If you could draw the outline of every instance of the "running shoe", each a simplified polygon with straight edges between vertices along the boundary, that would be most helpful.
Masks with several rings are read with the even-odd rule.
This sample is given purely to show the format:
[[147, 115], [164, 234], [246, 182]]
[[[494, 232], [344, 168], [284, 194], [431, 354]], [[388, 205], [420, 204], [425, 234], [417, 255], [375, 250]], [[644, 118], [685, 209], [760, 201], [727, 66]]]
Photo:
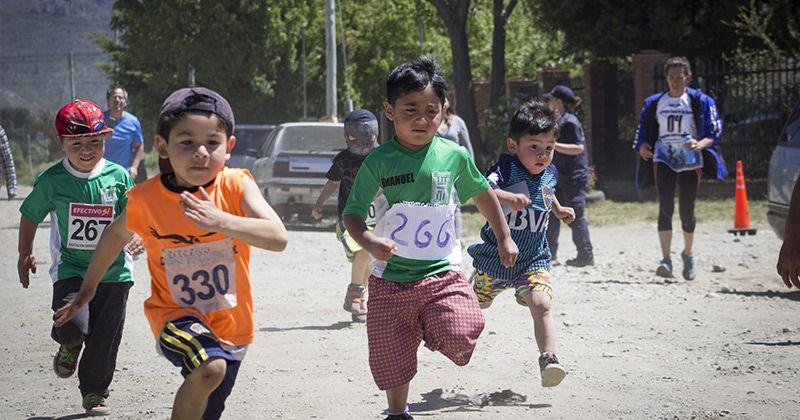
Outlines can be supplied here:
[[661, 260], [661, 261], [656, 271], [656, 275], [662, 277], [669, 278], [673, 278], [673, 268], [671, 259], [665, 258]]
[[539, 362], [541, 377], [541, 383], [543, 387], [554, 387], [560, 384], [566, 375], [566, 372], [559, 362], [555, 354], [547, 352], [542, 354], [539, 358]]
[[366, 286], [351, 283], [348, 287], [343, 306], [344, 310], [351, 313], [351, 317], [352, 321], [362, 323], [366, 322], [367, 317], [366, 296]]
[[696, 275], [695, 270], [695, 258], [693, 254], [686, 255], [682, 251], [681, 255], [683, 264], [682, 275], [685, 280], [694, 280]]
[[74, 347], [70, 347], [61, 345], [59, 349], [53, 358], [53, 368], [57, 376], [61, 378], [67, 378], [73, 375], [77, 367], [80, 354], [82, 348], [82, 344]]
[[401, 413], [403, 414], [398, 414], [390, 415], [383, 420], [411, 420], [415, 419], [408, 413]]
[[83, 397], [82, 405], [85, 410], [88, 416], [107, 416], [111, 414], [111, 409], [107, 406], [106, 401], [104, 396], [94, 393], [90, 393]]

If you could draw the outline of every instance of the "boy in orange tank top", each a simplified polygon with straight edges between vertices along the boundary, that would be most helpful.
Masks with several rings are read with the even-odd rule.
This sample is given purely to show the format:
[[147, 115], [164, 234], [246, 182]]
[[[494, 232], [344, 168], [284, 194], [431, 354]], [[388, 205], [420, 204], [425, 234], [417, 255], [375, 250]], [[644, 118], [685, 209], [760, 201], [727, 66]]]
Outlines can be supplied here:
[[151, 296], [145, 301], [144, 308], [160, 353], [181, 370], [185, 380], [177, 392], [173, 407], [172, 419], [192, 418], [219, 419], [235, 381], [240, 364], [254, 335], [253, 309], [248, 266], [251, 246], [282, 252], [287, 242], [286, 231], [279, 217], [267, 203], [247, 170], [225, 168], [224, 164], [235, 144], [233, 114], [227, 101], [216, 92], [203, 88], [185, 88], [173, 92], [162, 105], [155, 143], [161, 159], [167, 159], [174, 172], [161, 174], [138, 185], [128, 193], [128, 206], [103, 234], [87, 271], [81, 288], [75, 298], [56, 313], [56, 326], [65, 323], [92, 299], [98, 282], [112, 261], [134, 233], [142, 237], [147, 254], [151, 281]]

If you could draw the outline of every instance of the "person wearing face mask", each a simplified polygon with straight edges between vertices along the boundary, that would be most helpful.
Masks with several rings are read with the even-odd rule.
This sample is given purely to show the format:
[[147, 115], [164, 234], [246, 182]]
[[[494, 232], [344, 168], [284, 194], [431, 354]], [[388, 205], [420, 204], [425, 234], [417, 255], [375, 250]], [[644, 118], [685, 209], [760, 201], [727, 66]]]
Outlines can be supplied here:
[[[359, 109], [349, 113], [344, 120], [344, 132], [347, 148], [334, 157], [331, 168], [326, 174], [328, 180], [322, 190], [315, 206], [312, 211], [312, 215], [317, 221], [322, 217], [324, 204], [338, 188], [338, 209], [337, 238], [343, 247], [348, 261], [352, 264], [351, 281], [347, 289], [344, 305], [344, 310], [351, 313], [351, 317], [354, 322], [366, 322], [366, 294], [371, 256], [349, 236], [343, 224], [341, 217], [358, 170], [367, 155], [377, 146], [378, 130], [378, 121], [373, 113], [364, 109]], [[379, 194], [371, 209], [370, 227], [375, 225], [375, 208], [381, 202]]]

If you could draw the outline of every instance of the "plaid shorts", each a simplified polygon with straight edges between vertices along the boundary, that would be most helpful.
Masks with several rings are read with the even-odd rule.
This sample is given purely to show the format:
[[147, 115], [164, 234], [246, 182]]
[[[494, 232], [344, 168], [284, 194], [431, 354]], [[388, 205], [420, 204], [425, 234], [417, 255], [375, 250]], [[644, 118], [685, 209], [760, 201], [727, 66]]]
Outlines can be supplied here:
[[417, 372], [417, 350], [422, 340], [430, 350], [440, 352], [460, 366], [466, 365], [470, 359], [478, 338], [484, 327], [484, 319], [477, 301], [462, 271], [452, 270], [407, 283], [389, 281], [372, 275], [369, 280], [370, 299], [368, 304], [367, 328], [370, 366], [373, 377], [379, 389], [384, 390], [410, 382]]
[[523, 306], [528, 306], [523, 296], [526, 292], [545, 292], [552, 300], [552, 286], [550, 272], [544, 269], [537, 269], [525, 273], [513, 280], [497, 279], [482, 271], [476, 270], [470, 278], [470, 282], [473, 286], [474, 291], [482, 308], [488, 308], [492, 303], [495, 297], [505, 290], [511, 288], [515, 288], [515, 296], [517, 303]]

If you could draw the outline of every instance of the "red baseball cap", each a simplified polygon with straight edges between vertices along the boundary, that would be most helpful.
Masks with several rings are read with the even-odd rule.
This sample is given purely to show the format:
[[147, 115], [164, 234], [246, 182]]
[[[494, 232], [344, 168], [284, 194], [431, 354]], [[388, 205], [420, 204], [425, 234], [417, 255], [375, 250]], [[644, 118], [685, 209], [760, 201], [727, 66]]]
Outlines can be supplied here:
[[77, 99], [62, 107], [58, 112], [55, 119], [55, 124], [56, 130], [59, 136], [68, 138], [94, 136], [113, 132], [113, 129], [107, 126], [105, 120], [103, 112], [97, 104], [91, 101]]

